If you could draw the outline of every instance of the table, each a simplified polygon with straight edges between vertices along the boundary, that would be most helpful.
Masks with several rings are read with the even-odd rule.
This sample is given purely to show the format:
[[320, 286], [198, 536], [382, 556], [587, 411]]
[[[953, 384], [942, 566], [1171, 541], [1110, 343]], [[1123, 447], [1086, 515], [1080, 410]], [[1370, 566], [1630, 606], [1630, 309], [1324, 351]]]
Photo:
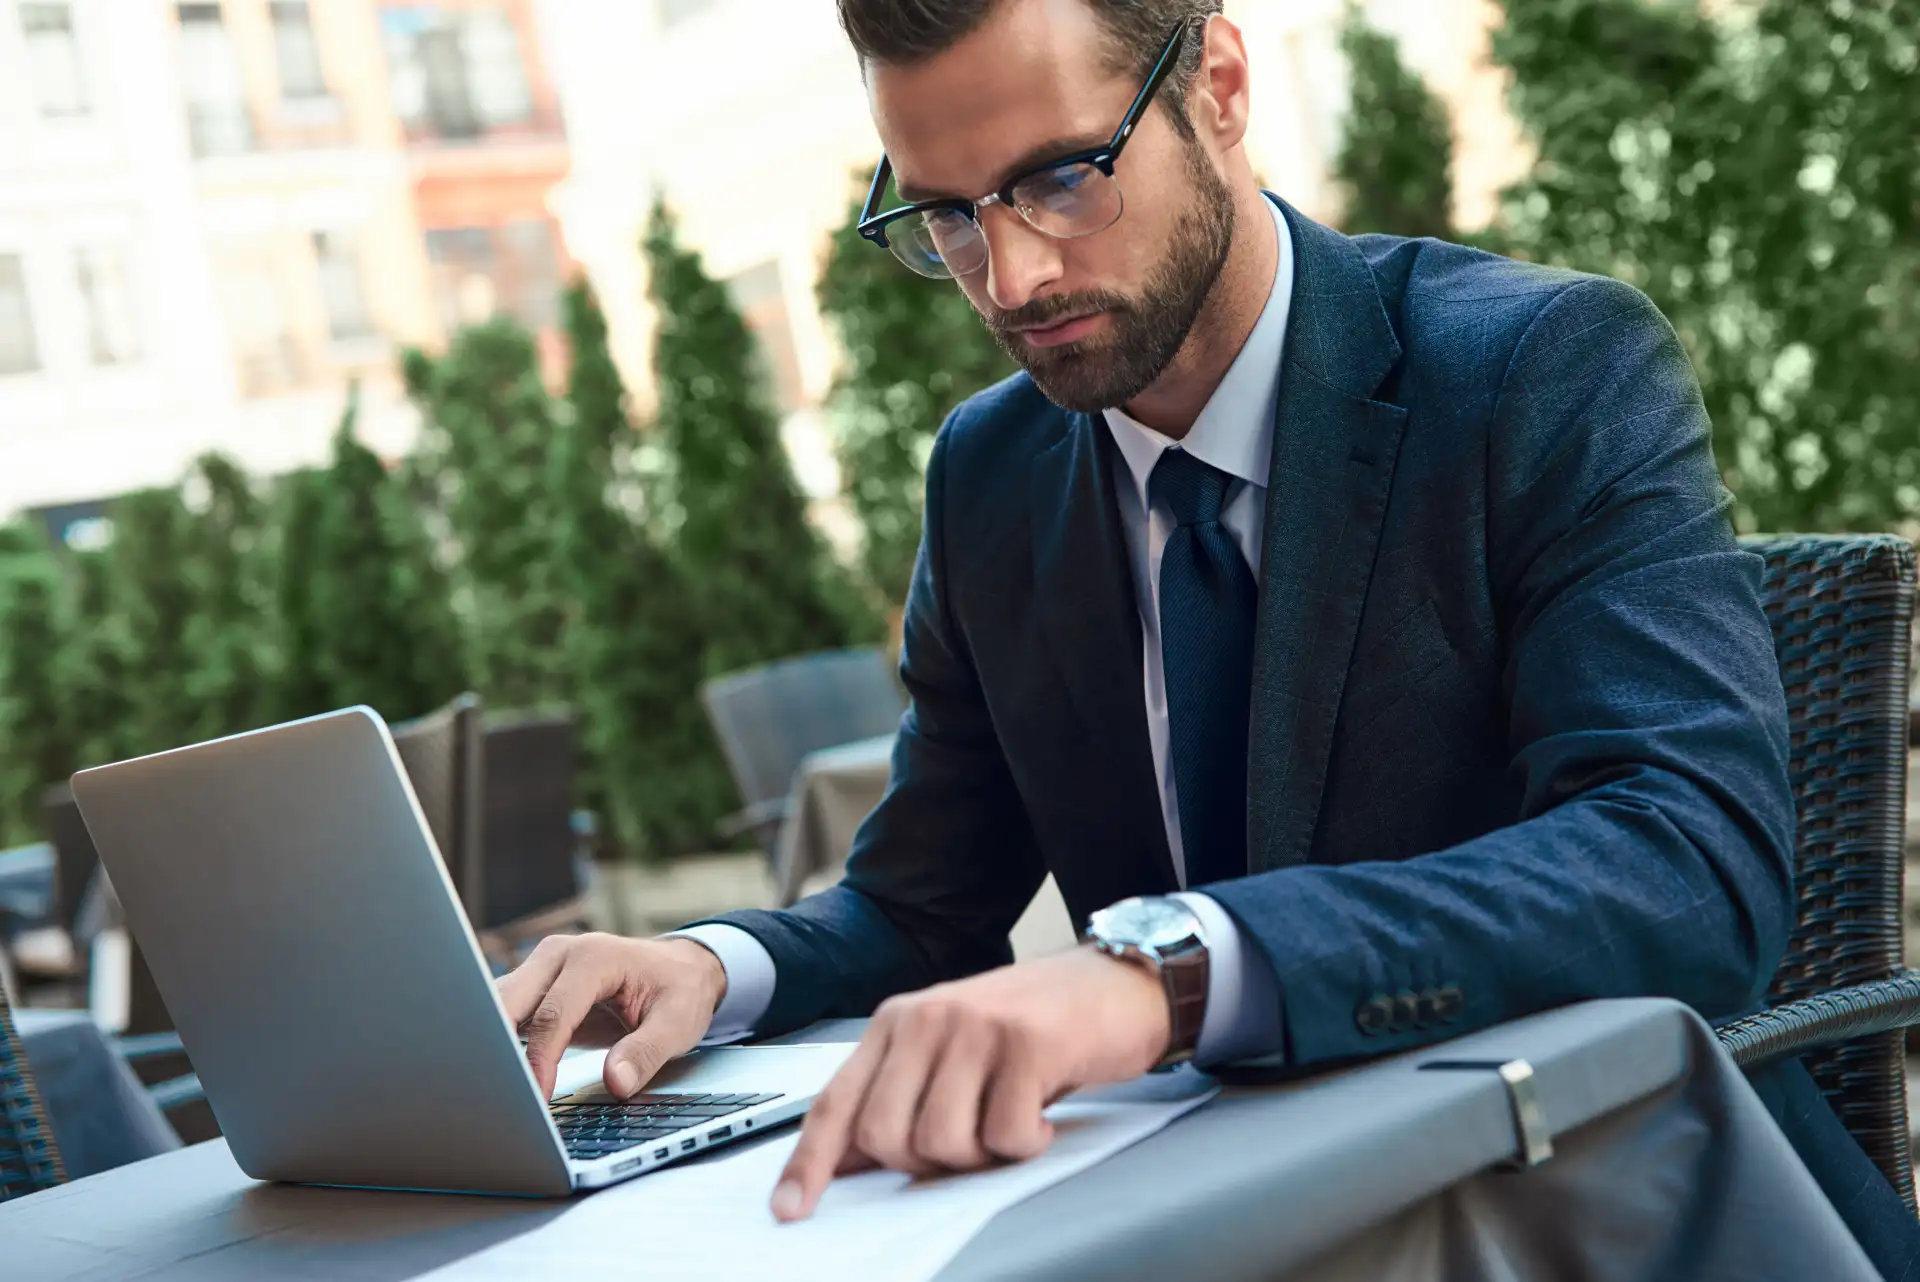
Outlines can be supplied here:
[[844, 864], [859, 826], [886, 793], [895, 735], [891, 733], [812, 752], [801, 760], [791, 786], [789, 812], [780, 829], [774, 853], [774, 870], [779, 904], [786, 907], [800, 898], [809, 882], [817, 878], [836, 879]]
[[[1276, 1087], [1234, 1088], [1164, 1131], [1001, 1215], [940, 1274], [941, 1282], [1040, 1277], [1055, 1282], [1176, 1277], [1193, 1282], [1548, 1278], [1603, 1282], [1668, 1278], [1707, 1282], [1818, 1278], [1825, 1282], [1872, 1282], [1875, 1274], [1755, 1096], [1695, 1014], [1671, 1001], [1588, 1002], [1326, 1077]], [[395, 1282], [483, 1256], [490, 1246], [566, 1215], [573, 1204], [256, 1185], [240, 1173], [217, 1140], [0, 1206], [8, 1282], [317, 1278]], [[1520, 1152], [1511, 1100], [1495, 1072], [1423, 1068], [1438, 1062], [1500, 1063], [1529, 1060], [1556, 1154], [1522, 1174], [1490, 1170]], [[786, 1040], [844, 1040], [860, 1028], [843, 1020]]]
[[52, 909], [56, 862], [53, 847], [47, 843], [37, 844], [0, 851], [0, 926], [4, 926], [10, 917], [17, 923], [36, 924], [46, 919]]
[[14, 1008], [11, 1013], [69, 1178], [79, 1179], [180, 1148], [180, 1141], [153, 1100], [106, 1035], [86, 1012]]

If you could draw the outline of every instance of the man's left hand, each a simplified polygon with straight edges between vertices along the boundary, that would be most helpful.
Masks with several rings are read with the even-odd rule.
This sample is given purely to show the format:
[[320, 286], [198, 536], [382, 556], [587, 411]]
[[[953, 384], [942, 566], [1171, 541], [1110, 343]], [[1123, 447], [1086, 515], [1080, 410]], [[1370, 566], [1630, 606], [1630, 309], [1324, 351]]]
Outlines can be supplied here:
[[1170, 1037], [1170, 1017], [1162, 982], [1147, 967], [1115, 959], [1083, 946], [1069, 953], [1013, 965], [890, 999], [878, 1008], [858, 1048], [815, 1100], [773, 1197], [772, 1212], [784, 1222], [807, 1217], [834, 1175], [879, 1166], [919, 1175], [971, 1170], [1039, 1155], [1053, 1138], [1043, 1108], [1073, 1089], [1130, 1079], [1151, 1069], [1165, 1053]]

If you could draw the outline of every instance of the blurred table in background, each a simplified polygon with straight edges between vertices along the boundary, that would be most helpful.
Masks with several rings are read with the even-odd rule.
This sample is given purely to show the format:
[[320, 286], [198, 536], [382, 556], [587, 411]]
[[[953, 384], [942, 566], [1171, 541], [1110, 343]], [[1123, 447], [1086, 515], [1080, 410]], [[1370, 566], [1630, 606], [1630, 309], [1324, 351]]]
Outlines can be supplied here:
[[838, 880], [859, 825], [883, 797], [889, 780], [891, 755], [896, 736], [888, 734], [816, 751], [803, 758], [793, 778], [790, 809], [776, 842], [773, 865], [778, 901], [782, 905], [791, 904], [810, 888]]
[[12, 1015], [70, 1180], [81, 1178], [182, 1147], [180, 1141], [153, 1099], [109, 1039], [86, 1012], [14, 1008]]
[[[779, 835], [774, 862], [777, 902], [783, 906], [836, 882], [842, 874], [857, 829], [884, 795], [889, 780], [891, 755], [896, 736], [889, 734], [814, 752], [806, 757], [795, 774], [789, 814]], [[1050, 875], [1011, 933], [1015, 958], [1026, 959], [1066, 948], [1077, 936], [1054, 881]]]
[[14, 927], [38, 925], [52, 911], [56, 857], [53, 847], [46, 842], [33, 845], [0, 851], [0, 929], [11, 923]]

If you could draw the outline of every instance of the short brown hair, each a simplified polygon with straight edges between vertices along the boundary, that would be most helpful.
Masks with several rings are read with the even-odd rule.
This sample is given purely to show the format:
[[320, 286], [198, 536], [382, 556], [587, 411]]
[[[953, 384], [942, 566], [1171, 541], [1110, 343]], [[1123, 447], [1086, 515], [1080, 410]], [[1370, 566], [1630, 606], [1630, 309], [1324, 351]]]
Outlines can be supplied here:
[[[909, 65], [936, 56], [979, 28], [1004, 0], [836, 0], [840, 23], [862, 64]], [[1200, 26], [1208, 16], [1221, 11], [1221, 0], [1085, 0], [1107, 35], [1107, 63], [1116, 74], [1147, 74], [1176, 22], [1189, 24], [1189, 40], [1161, 98], [1183, 135], [1192, 131], [1184, 105], [1201, 60]]]

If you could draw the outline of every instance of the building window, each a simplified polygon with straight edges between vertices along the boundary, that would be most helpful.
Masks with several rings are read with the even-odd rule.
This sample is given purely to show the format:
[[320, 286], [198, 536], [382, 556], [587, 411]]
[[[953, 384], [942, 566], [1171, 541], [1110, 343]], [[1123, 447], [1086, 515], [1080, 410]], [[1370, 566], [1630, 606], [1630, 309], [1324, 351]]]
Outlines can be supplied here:
[[428, 231], [426, 241], [438, 309], [447, 332], [498, 314], [510, 315], [535, 332], [558, 324], [559, 262], [551, 221], [528, 218], [495, 228], [459, 228]]
[[302, 0], [273, 0], [270, 7], [275, 50], [282, 98], [292, 100], [327, 97], [328, 92], [321, 67], [318, 48], [310, 22], [309, 5]]
[[0, 375], [30, 372], [40, 367], [26, 285], [23, 261], [19, 254], [0, 254]]
[[287, 324], [275, 259], [265, 246], [256, 244], [218, 250], [215, 265], [217, 287], [232, 342], [242, 394], [248, 397], [266, 396], [292, 388], [299, 381], [300, 363]]
[[350, 235], [339, 231], [318, 231], [313, 234], [313, 243], [320, 286], [331, 338], [341, 341], [370, 337], [373, 333], [363, 289], [358, 255]]
[[533, 121], [534, 111], [519, 35], [508, 12], [494, 7], [444, 11], [434, 6], [415, 5], [382, 9], [383, 32], [388, 51], [394, 105], [410, 136], [450, 139], [474, 138], [491, 129], [526, 125]]
[[713, 0], [660, 0], [660, 19], [662, 27], [670, 27], [687, 20], [713, 7]]
[[137, 306], [122, 253], [106, 246], [79, 249], [75, 255], [77, 280], [87, 319], [90, 360], [99, 365], [130, 364], [140, 358], [141, 348]]
[[228, 155], [246, 151], [253, 145], [253, 125], [246, 101], [240, 68], [217, 3], [185, 3], [178, 5], [182, 81], [193, 151], [197, 157]]
[[70, 3], [30, 2], [18, 6], [26, 51], [40, 115], [49, 118], [86, 116], [90, 108]]
[[803, 407], [804, 401], [798, 356], [778, 261], [769, 260], [732, 277], [727, 283], [728, 291], [757, 342], [767, 377], [781, 411], [790, 412]]

